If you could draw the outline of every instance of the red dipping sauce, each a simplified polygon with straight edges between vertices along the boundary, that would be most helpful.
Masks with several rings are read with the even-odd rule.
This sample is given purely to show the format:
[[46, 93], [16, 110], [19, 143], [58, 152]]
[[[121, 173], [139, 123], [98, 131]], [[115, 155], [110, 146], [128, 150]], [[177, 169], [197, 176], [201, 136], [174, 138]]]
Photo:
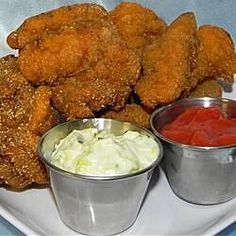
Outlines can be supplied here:
[[160, 133], [167, 138], [174, 141], [184, 144], [198, 146], [218, 146], [231, 145], [236, 144], [236, 119], [232, 118], [227, 118], [223, 113], [218, 107], [211, 107], [207, 108], [201, 107], [194, 107], [189, 109], [177, 117], [174, 121], [167, 125], [163, 127]]

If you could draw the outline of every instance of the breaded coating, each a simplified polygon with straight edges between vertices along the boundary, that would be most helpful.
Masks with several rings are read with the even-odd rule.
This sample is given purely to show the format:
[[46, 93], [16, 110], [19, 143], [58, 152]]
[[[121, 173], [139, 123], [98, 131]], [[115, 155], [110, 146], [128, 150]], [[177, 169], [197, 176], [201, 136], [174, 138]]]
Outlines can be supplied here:
[[163, 35], [144, 50], [143, 65], [143, 75], [137, 83], [135, 89], [137, 94], [140, 98], [144, 106], [151, 108], [154, 108], [158, 105], [167, 104], [179, 98], [184, 91], [189, 87], [189, 79], [192, 66], [192, 61], [194, 60], [196, 41], [196, 21], [193, 13], [185, 13], [180, 16], [173, 22], [171, 24]]
[[110, 106], [114, 109], [119, 109], [125, 106], [126, 101], [132, 89], [128, 86], [125, 86], [120, 83], [114, 82], [116, 81], [110, 83], [103, 79], [84, 81], [80, 81], [80, 79], [75, 77], [68, 80], [64, 83], [53, 88], [53, 96], [52, 101], [54, 106], [68, 119], [83, 118], [90, 117], [94, 117], [94, 113], [100, 111], [100, 110]]
[[167, 26], [165, 22], [150, 9], [146, 8], [141, 5], [137, 3], [127, 2], [122, 2], [113, 9], [109, 14], [113, 22], [117, 28], [122, 38], [126, 41], [128, 45], [133, 47], [137, 49], [141, 55], [144, 47], [149, 44], [157, 38], [166, 30]]
[[69, 6], [63, 6], [57, 9], [34, 16], [28, 18], [24, 21], [20, 27], [13, 32], [7, 37], [7, 41], [10, 47], [17, 49], [21, 49], [27, 44], [36, 40], [40, 39], [43, 34], [48, 33], [52, 31], [58, 31], [62, 26], [66, 26], [75, 25], [81, 21], [94, 21], [92, 20], [107, 18], [107, 14], [106, 10], [102, 7], [98, 5], [94, 4], [89, 4], [85, 3], [83, 4], [76, 4]]
[[34, 183], [44, 185], [48, 183], [48, 179], [45, 167], [39, 160], [37, 156], [37, 146], [40, 135], [48, 129], [56, 124], [56, 118], [53, 112], [50, 103], [50, 99], [51, 93], [49, 88], [43, 87], [39, 87], [36, 89], [24, 78], [18, 68], [18, 61], [16, 57], [12, 56], [7, 56], [0, 59], [0, 143], [0, 163], [2, 163], [0, 170], [0, 183], [15, 189], [21, 189]]
[[199, 43], [197, 53], [196, 64], [191, 77], [191, 88], [193, 88], [200, 82], [206, 78], [223, 78], [226, 82], [233, 83], [233, 76], [235, 72], [235, 59], [234, 44], [229, 34], [223, 29], [216, 26], [206, 25], [198, 28], [197, 35]]
[[142, 126], [146, 128], [150, 128], [149, 120], [151, 112], [149, 111], [143, 107], [137, 104], [127, 104], [125, 107], [125, 108], [118, 112], [110, 110], [106, 112], [103, 116], [103, 117], [117, 120], [127, 122], [133, 123], [137, 125]]
[[[60, 78], [71, 77], [95, 67], [106, 57], [108, 50], [113, 50], [113, 48], [120, 47], [118, 53], [126, 52], [128, 47], [119, 35], [110, 21], [101, 21], [97, 20], [92, 22], [84, 21], [79, 23], [74, 27], [62, 27], [59, 31], [46, 34], [38, 41], [35, 41], [26, 45], [20, 52], [19, 57], [19, 66], [23, 74], [27, 79], [35, 84], [48, 84], [53, 85], [58, 84], [61, 82]], [[123, 57], [123, 61], [119, 62], [126, 65], [132, 59], [134, 52], [132, 52], [131, 58], [127, 58]], [[104, 71], [110, 70], [114, 72], [114, 69], [105, 66], [111, 66], [108, 64], [103, 67], [99, 70]], [[115, 57], [122, 58], [121, 54], [112, 55]]]
[[17, 127], [23, 122], [27, 121], [28, 115], [30, 111], [31, 104], [31, 100], [34, 95], [34, 89], [29, 83], [22, 75], [18, 69], [18, 65], [17, 60], [14, 56], [9, 55], [0, 59], [0, 119], [0, 125], [6, 125], [9, 127]]
[[116, 44], [107, 47], [107, 50], [102, 60], [101, 60], [92, 68], [71, 78], [64, 79], [64, 82], [59, 85], [53, 87], [53, 94], [52, 101], [57, 110], [63, 114], [68, 119], [92, 117], [98, 112], [108, 107], [114, 110], [119, 110], [124, 107], [131, 93], [133, 86], [135, 85], [140, 73], [140, 64], [139, 59], [132, 49], [130, 49], [121, 44]]
[[[39, 160], [37, 156], [37, 145], [39, 140], [39, 136], [37, 136], [30, 132], [24, 126], [17, 128], [7, 128], [5, 131], [1, 126], [0, 134], [0, 138], [2, 145], [0, 148], [0, 159], [5, 163], [4, 167], [0, 168], [0, 178], [4, 184], [11, 188], [16, 189], [22, 189], [33, 184], [44, 185], [48, 183], [48, 178], [46, 170], [43, 164]], [[12, 171], [9, 176], [9, 168]]]
[[64, 77], [73, 76], [88, 69], [102, 59], [104, 51], [105, 51], [107, 46], [112, 43], [114, 37], [111, 28], [108, 26], [97, 24], [86, 24], [76, 28], [63, 28], [60, 32], [48, 34], [39, 41], [35, 41], [33, 44], [28, 44], [20, 51], [19, 58], [19, 63], [20, 69], [25, 77], [30, 81], [39, 84], [45, 83], [50, 84], [56, 83], [60, 77]]
[[233, 71], [235, 75], [236, 73], [236, 53], [234, 54], [233, 63]]
[[[88, 69], [79, 73], [73, 77], [68, 78], [59, 78], [60, 82], [59, 84], [53, 87], [53, 94], [52, 101], [57, 110], [63, 114], [68, 119], [91, 117], [96, 113], [108, 107], [115, 110], [118, 110], [124, 107], [134, 86], [139, 78], [141, 66], [139, 57], [135, 51], [131, 48], [127, 47], [125, 43], [118, 35], [109, 33], [109, 37], [104, 36], [100, 40], [99, 46], [101, 46], [101, 50], [102, 52], [97, 63], [92, 66]], [[111, 40], [105, 40], [104, 37], [108, 39], [109, 38]]]
[[0, 182], [1, 185], [5, 184], [8, 186], [17, 186], [17, 188], [22, 189], [26, 187], [27, 185], [31, 184], [31, 182], [28, 178], [27, 180], [24, 175], [20, 175], [17, 171], [13, 164], [8, 160], [4, 157], [0, 156], [0, 171], [1, 175]]
[[32, 101], [32, 105], [30, 111], [28, 115], [28, 130], [38, 135], [41, 135], [50, 128], [52, 127], [52, 124], [56, 124], [56, 114], [52, 107], [51, 108], [50, 102], [52, 95], [51, 89], [49, 87], [45, 86], [41, 86], [37, 88], [36, 88], [34, 92], [34, 95]]
[[218, 80], [211, 79], [207, 79], [209, 80], [204, 80], [202, 83], [198, 84], [198, 86], [190, 92], [190, 97], [222, 97], [223, 89], [221, 86], [217, 81]]

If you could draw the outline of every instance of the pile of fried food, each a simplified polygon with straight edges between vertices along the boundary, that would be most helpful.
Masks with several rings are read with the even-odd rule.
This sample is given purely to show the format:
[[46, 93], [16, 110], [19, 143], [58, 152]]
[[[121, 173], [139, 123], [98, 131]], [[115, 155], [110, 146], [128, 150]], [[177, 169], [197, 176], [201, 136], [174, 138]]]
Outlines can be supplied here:
[[63, 7], [26, 19], [21, 26], [7, 37], [7, 42], [10, 47], [18, 50], [18, 56], [9, 55], [0, 59], [0, 138], [1, 142], [0, 151], [0, 184], [15, 189], [23, 189], [27, 187], [48, 185], [48, 178], [45, 168], [38, 158], [37, 153], [37, 144], [40, 136], [58, 122], [58, 113], [68, 120], [77, 118], [96, 117], [107, 117], [136, 123], [145, 127], [149, 127], [148, 119], [151, 113], [155, 108], [172, 102], [183, 97], [196, 96], [221, 96], [223, 90], [217, 80], [220, 78], [232, 84], [235, 71], [235, 60], [234, 44], [229, 34], [223, 29], [216, 26], [206, 25], [198, 27], [194, 14], [190, 12], [180, 15], [169, 25], [152, 11], [136, 3], [123, 2], [109, 12], [101, 6], [94, 4], [77, 4]]

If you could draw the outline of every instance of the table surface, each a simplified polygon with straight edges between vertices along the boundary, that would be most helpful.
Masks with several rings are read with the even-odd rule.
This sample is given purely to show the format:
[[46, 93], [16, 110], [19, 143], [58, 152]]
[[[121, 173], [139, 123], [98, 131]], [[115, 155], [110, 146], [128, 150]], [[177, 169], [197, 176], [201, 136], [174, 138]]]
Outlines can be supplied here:
[[[21, 232], [11, 224], [2, 217], [0, 215], [0, 236], [23, 236], [25, 235]], [[219, 236], [236, 236], [236, 223], [235, 223], [233, 224], [232, 224], [218, 234], [216, 235]]]

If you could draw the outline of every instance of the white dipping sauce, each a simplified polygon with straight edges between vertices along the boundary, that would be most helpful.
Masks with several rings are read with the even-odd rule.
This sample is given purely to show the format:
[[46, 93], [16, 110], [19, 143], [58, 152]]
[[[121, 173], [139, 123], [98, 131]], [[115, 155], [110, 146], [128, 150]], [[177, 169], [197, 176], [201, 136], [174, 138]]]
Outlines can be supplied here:
[[159, 153], [159, 146], [152, 138], [135, 131], [128, 131], [121, 135], [117, 136], [110, 134], [105, 131], [101, 131], [95, 128], [89, 128], [82, 130], [74, 130], [57, 145], [56, 146], [52, 156], [51, 162], [56, 166], [70, 172], [86, 175], [107, 176], [120, 175], [132, 173], [136, 172], [145, 168], [155, 161]]

